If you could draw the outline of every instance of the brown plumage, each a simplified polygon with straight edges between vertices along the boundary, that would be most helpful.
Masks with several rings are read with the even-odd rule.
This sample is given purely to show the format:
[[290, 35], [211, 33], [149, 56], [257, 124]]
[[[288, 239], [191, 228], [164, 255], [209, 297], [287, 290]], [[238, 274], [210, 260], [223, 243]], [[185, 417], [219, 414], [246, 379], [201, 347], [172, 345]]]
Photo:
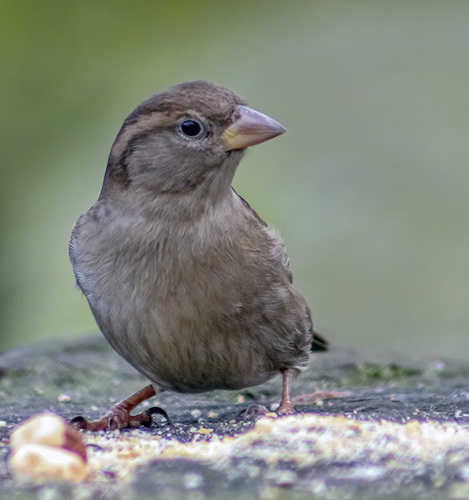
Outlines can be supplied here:
[[196, 81], [180, 84], [152, 97], [140, 105], [125, 121], [112, 147], [100, 197], [90, 210], [76, 222], [70, 244], [70, 255], [78, 285], [85, 295], [102, 333], [117, 352], [151, 381], [152, 385], [116, 406], [101, 421], [91, 422], [81, 419], [76, 424], [89, 429], [149, 424], [151, 417], [146, 413], [131, 418], [130, 412], [138, 403], [159, 391], [200, 392], [218, 389], [237, 389], [262, 383], [281, 371], [284, 379], [284, 390], [279, 413], [291, 413], [290, 389], [293, 376], [306, 367], [311, 349], [325, 347], [324, 338], [313, 344], [312, 327], [309, 309], [304, 299], [294, 288], [283, 243], [230, 185], [246, 148], [281, 134], [286, 130], [272, 119], [248, 107], [240, 97], [229, 90], [207, 82]]

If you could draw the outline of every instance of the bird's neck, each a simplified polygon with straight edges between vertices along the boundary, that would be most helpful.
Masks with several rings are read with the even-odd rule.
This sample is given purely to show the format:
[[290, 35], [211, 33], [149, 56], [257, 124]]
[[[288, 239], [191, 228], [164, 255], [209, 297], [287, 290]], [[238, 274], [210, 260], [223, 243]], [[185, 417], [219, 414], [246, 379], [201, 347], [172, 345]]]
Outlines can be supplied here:
[[164, 190], [143, 184], [131, 182], [126, 183], [118, 182], [105, 182], [99, 200], [105, 204], [114, 206], [122, 213], [131, 216], [148, 218], [152, 220], [158, 219], [177, 222], [194, 220], [224, 209], [232, 202], [233, 194], [231, 184], [239, 161], [237, 157], [229, 158], [216, 168], [211, 169], [200, 183], [193, 185], [188, 185], [186, 189]]

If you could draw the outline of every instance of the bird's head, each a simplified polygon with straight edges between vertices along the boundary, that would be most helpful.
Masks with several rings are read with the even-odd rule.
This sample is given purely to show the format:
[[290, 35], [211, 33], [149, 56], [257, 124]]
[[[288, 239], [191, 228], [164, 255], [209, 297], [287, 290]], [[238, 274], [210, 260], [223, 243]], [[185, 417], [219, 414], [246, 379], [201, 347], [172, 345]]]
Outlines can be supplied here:
[[228, 191], [237, 166], [246, 148], [273, 138], [285, 132], [285, 128], [269, 117], [248, 107], [241, 97], [228, 89], [203, 81], [193, 81], [177, 85], [151, 97], [135, 109], [125, 121], [112, 147], [103, 187], [102, 196], [111, 190], [149, 192], [156, 196], [160, 194], [185, 194], [193, 191], [220, 192]]

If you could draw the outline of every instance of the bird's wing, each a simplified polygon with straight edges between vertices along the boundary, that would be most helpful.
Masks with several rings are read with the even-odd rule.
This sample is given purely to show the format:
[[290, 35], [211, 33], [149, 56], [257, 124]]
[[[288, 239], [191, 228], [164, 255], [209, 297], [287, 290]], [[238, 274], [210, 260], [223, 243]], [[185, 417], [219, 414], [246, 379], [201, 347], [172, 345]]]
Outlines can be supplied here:
[[[313, 338], [311, 346], [311, 351], [316, 352], [327, 351], [329, 347], [329, 343], [325, 337], [318, 333], [313, 330]], [[236, 196], [241, 200], [243, 204], [258, 221], [262, 226], [266, 227], [268, 225], [260, 217], [257, 213], [243, 197], [238, 194], [234, 188], [232, 188]], [[288, 274], [290, 283], [292, 283], [292, 274], [290, 271], [288, 262], [288, 258], [285, 254], [285, 270]]]

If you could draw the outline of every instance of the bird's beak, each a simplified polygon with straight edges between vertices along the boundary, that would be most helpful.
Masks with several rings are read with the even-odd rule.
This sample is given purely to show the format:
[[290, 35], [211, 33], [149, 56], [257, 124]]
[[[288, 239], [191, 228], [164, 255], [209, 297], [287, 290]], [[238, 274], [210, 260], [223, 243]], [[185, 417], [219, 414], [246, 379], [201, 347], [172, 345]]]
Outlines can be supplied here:
[[286, 132], [286, 129], [280, 124], [268, 116], [264, 114], [246, 106], [238, 105], [236, 114], [237, 113], [235, 121], [223, 132], [222, 138], [226, 146], [227, 151], [246, 148], [263, 142], [273, 138]]

